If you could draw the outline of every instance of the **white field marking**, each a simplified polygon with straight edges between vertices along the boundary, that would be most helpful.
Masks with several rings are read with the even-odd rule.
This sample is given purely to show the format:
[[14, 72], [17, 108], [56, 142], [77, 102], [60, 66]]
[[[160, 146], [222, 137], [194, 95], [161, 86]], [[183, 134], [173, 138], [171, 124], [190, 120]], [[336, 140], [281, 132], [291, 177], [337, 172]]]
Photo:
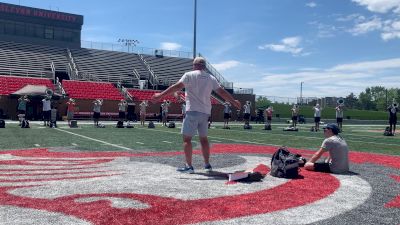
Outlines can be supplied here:
[[90, 140], [101, 143], [107, 145], [108, 145], [122, 149], [127, 150], [134, 150], [123, 146], [118, 145], [107, 142], [97, 139], [92, 138], [82, 135], [78, 134], [68, 131], [57, 128], [53, 128], [56, 130], [67, 133], [73, 135]]
[[135, 142], [138, 144], [144, 145], [144, 143], [140, 142]]
[[40, 147], [40, 145], [38, 144], [34, 144], [35, 147]]
[[[282, 136], [287, 137], [289, 136], [294, 138], [303, 140], [306, 139], [313, 140], [317, 139], [322, 141], [325, 138], [321, 137], [309, 137], [296, 135], [284, 134], [278, 134], [259, 132], [240, 131], [234, 130], [230, 130], [233, 132], [237, 132], [255, 134], [263, 134], [263, 135], [267, 134], [273, 136]], [[208, 135], [208, 138], [212, 138], [224, 140], [227, 140], [235, 142], [240, 142], [254, 144], [263, 145], [267, 144], [272, 146], [276, 146], [280, 147], [282, 145], [274, 145], [269, 143], [261, 142], [256, 142], [241, 140], [237, 139], [233, 139], [218, 137], [216, 137]], [[347, 142], [351, 142], [369, 144], [377, 145], [390, 146], [398, 146], [398, 144], [382, 143], [370, 142], [364, 141], [350, 140], [346, 139]], [[180, 133], [168, 131], [152, 129], [149, 130], [160, 132], [171, 133], [180, 135]], [[141, 129], [145, 129], [143, 128], [138, 128]]]
[[79, 146], [75, 143], [71, 143], [71, 145], [75, 146]]
[[162, 142], [170, 144], [172, 144], [172, 142], [168, 141], [162, 141]]

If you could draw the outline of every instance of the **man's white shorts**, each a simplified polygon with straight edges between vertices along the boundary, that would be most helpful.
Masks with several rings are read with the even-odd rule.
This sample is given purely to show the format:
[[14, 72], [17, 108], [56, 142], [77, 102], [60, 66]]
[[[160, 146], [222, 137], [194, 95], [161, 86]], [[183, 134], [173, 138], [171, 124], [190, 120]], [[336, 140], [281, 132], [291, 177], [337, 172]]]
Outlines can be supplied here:
[[190, 112], [186, 112], [186, 115], [184, 119], [182, 127], [181, 132], [183, 135], [192, 137], [196, 134], [197, 130], [199, 135], [201, 137], [206, 137], [208, 133], [208, 119], [210, 115], [208, 114], [203, 113], [194, 111], [188, 111]]

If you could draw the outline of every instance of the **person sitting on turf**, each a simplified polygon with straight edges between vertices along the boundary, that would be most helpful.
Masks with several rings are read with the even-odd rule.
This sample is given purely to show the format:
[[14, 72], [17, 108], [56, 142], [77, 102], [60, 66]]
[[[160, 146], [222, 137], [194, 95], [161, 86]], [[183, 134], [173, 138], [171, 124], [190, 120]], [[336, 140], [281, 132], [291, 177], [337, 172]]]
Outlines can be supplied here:
[[[327, 124], [324, 128], [324, 136], [326, 137], [321, 146], [321, 147], [311, 158], [305, 165], [305, 169], [313, 171], [333, 173], [345, 173], [349, 171], [348, 146], [345, 140], [338, 134], [340, 130], [337, 125], [333, 124]], [[325, 152], [329, 152], [329, 157], [323, 162], [317, 162]]]

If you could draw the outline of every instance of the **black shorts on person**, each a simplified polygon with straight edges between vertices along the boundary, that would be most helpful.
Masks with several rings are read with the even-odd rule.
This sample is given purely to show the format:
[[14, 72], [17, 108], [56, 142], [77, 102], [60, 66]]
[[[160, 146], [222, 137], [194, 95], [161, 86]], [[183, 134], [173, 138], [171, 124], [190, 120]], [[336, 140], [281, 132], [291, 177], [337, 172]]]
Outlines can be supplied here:
[[343, 122], [343, 118], [338, 117], [337, 119], [337, 123], [342, 123]]
[[268, 116], [267, 119], [267, 121], [272, 121], [272, 117]]
[[93, 118], [95, 119], [99, 119], [100, 117], [100, 112], [93, 112]]
[[245, 120], [250, 119], [250, 113], [245, 113], [244, 115], [244, 119], [247, 119]]
[[292, 116], [292, 121], [297, 121], [298, 119], [298, 117], [296, 116]]
[[50, 121], [51, 113], [51, 111], [49, 110], [47, 111], [43, 111], [43, 117], [44, 121]]
[[389, 120], [389, 124], [397, 124], [397, 117], [390, 117]]
[[320, 121], [320, 117], [314, 117], [314, 121], [315, 123], [319, 123]]
[[230, 114], [228, 113], [224, 113], [224, 119], [229, 119], [230, 118]]
[[323, 162], [319, 163], [314, 163], [314, 171], [320, 172], [324, 172], [329, 173], [331, 172], [329, 165], [329, 163], [326, 163]]
[[125, 119], [125, 112], [121, 111], [119, 113], [119, 119]]

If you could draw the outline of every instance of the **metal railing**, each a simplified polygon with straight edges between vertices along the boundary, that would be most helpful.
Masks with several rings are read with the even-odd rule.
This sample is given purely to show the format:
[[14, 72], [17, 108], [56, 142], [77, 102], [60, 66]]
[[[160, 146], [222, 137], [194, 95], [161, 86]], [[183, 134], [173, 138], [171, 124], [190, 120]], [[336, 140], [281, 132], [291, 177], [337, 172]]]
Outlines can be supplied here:
[[142, 47], [125, 45], [120, 43], [118, 44], [108, 43], [98, 42], [86, 41], [82, 40], [81, 43], [81, 47], [84, 48], [103, 50], [114, 51], [130, 53], [142, 54], [153, 55], [159, 54], [161, 51], [163, 56], [175, 57], [188, 58], [192, 58], [192, 52], [181, 51], [173, 50], [158, 49], [156, 48]]
[[159, 81], [157, 76], [153, 71], [150, 66], [146, 61], [143, 56], [144, 55], [139, 54], [139, 58], [140, 58], [142, 62], [145, 66], [150, 74], [149, 81], [150, 83], [153, 87], [158, 85]]
[[233, 87], [233, 93], [238, 94], [253, 94], [253, 89], [251, 88], [241, 88]]
[[22, 69], [10, 68], [0, 67], [0, 73], [1, 75], [20, 76], [34, 77], [47, 78], [52, 78], [52, 72], [50, 71], [32, 70]]

